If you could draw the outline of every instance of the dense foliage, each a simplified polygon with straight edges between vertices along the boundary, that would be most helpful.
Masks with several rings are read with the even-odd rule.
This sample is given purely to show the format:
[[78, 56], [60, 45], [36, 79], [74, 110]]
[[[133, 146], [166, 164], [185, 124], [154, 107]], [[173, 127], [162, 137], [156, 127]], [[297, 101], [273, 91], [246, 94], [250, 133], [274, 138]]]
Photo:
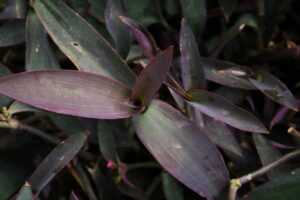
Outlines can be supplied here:
[[0, 0], [0, 106], [2, 110], [0, 117], [0, 199], [15, 199], [19, 200], [40, 199], [100, 200], [105, 199], [156, 199], [179, 200], [207, 199], [220, 200], [225, 199], [266, 200], [297, 199], [300, 194], [299, 148], [299, 78], [299, 48], [300, 36], [299, 27], [298, 1], [260, 0], [101, 0]]

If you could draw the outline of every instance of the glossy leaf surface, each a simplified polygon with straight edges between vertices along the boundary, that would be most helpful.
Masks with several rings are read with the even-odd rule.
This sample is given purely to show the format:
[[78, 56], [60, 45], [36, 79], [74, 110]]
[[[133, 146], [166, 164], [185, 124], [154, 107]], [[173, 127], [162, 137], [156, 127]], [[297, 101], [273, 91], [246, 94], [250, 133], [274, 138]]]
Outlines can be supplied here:
[[29, 10], [27, 17], [26, 28], [26, 51], [25, 66], [27, 71], [31, 70], [52, 69], [58, 68], [60, 67], [58, 61], [53, 52], [50, 46], [46, 32], [43, 27], [38, 18], [33, 10]]
[[203, 132], [192, 122], [178, 111], [169, 105], [158, 100], [153, 100], [145, 113], [134, 117], [134, 124], [139, 138], [146, 147], [162, 166], [171, 174], [188, 187], [197, 193], [209, 199], [217, 198], [228, 183], [229, 176], [225, 164], [221, 155], [217, 148]]
[[87, 135], [84, 133], [79, 133], [71, 136], [61, 143], [50, 152], [44, 160], [39, 165], [35, 170], [28, 180], [31, 186], [33, 191], [37, 194], [52, 180], [54, 176], [70, 162], [79, 151], [87, 138]]
[[131, 96], [131, 91], [122, 84], [109, 78], [94, 74], [70, 70], [43, 70], [41, 71], [34, 71], [16, 74], [0, 78], [0, 93], [11, 97], [17, 100], [31, 105], [40, 108], [50, 111], [59, 113], [91, 118], [107, 119], [122, 118], [128, 117], [134, 115], [137, 111], [130, 108], [122, 102]]
[[271, 74], [265, 71], [261, 70], [258, 70], [256, 74], [256, 78], [254, 79], [250, 79], [251, 83], [254, 85], [262, 92], [268, 97], [274, 101], [287, 107], [296, 111], [298, 111], [298, 104], [296, 100], [293, 96], [289, 89], [288, 89], [284, 83], [283, 83], [277, 78]]
[[125, 15], [123, 4], [121, 0], [108, 0], [106, 5], [105, 14], [106, 27], [113, 39], [116, 50], [120, 53], [120, 54], [124, 59], [127, 56], [131, 46], [131, 35], [130, 31], [126, 25], [120, 20], [119, 16], [121, 15]]
[[268, 131], [260, 121], [247, 111], [240, 108], [224, 98], [213, 93], [202, 90], [192, 90], [187, 93], [191, 96], [191, 100], [187, 102], [197, 109], [198, 109], [203, 113], [213, 118], [223, 122], [234, 127], [242, 130], [251, 132], [268, 133]]
[[136, 100], [142, 103], [142, 105], [148, 105], [165, 80], [169, 71], [169, 69], [171, 66], [173, 51], [173, 47], [169, 47], [169, 48], [159, 54], [152, 59], [143, 70], [139, 75], [137, 80], [132, 90], [132, 98], [134, 102]]
[[181, 66], [182, 81], [185, 90], [194, 89], [203, 89], [205, 86], [205, 78], [202, 61], [200, 55], [200, 54], [197, 43], [192, 31], [189, 26], [189, 25], [184, 18], [181, 22], [180, 38]]
[[33, 200], [33, 195], [31, 190], [31, 186], [27, 183], [25, 183], [24, 187], [23, 185], [19, 192], [17, 196], [16, 200]]
[[33, 6], [38, 16], [52, 39], [58, 46], [76, 66], [79, 70], [96, 73], [113, 78], [125, 84], [129, 87], [133, 86], [135, 80], [135, 76], [118, 54], [101, 35], [94, 30], [86, 21], [60, 1], [39, 0], [35, 0]]

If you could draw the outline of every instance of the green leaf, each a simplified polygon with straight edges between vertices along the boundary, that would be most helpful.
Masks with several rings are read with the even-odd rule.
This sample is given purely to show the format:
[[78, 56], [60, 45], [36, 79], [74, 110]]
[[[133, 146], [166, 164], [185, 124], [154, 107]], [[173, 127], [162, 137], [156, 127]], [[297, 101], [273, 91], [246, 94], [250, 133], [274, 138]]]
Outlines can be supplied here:
[[28, 2], [23, 0], [2, 0], [0, 3], [0, 7], [4, 6], [2, 7], [4, 7], [3, 11], [1, 8], [0, 16], [0, 20], [9, 19], [19, 19], [26, 18], [26, 14], [28, 7]]
[[[9, 98], [5, 96], [1, 95], [0, 96], [0, 110], [3, 107], [8, 105], [12, 100]], [[10, 70], [5, 66], [0, 63], [0, 77], [11, 74]]]
[[218, 0], [223, 9], [223, 10], [225, 17], [227, 20], [228, 21], [230, 16], [233, 11], [234, 8], [237, 3], [237, 0]]
[[187, 21], [190, 25], [195, 35], [200, 35], [204, 30], [206, 24], [207, 14], [206, 1], [204, 0], [180, 0], [182, 12]]
[[244, 197], [242, 200], [285, 200], [283, 199], [290, 200], [297, 200], [300, 194], [300, 170], [298, 169], [296, 170], [291, 172], [291, 174], [287, 175], [264, 184], [263, 185], [256, 188]]
[[252, 79], [249, 79], [254, 86], [256, 87], [268, 97], [274, 101], [287, 107], [293, 110], [298, 111], [298, 104], [296, 99], [295, 99], [290, 91], [284, 83], [283, 83], [277, 78], [271, 74], [267, 72], [262, 70], [258, 70], [256, 73], [256, 77]]
[[8, 111], [10, 115], [19, 114], [17, 113], [32, 112], [40, 112], [42, 111], [38, 109], [29, 105], [16, 101], [14, 101], [9, 107]]
[[253, 115], [220, 96], [213, 93], [202, 90], [189, 90], [188, 93], [191, 99], [187, 101], [190, 104], [201, 112], [213, 118], [223, 122], [234, 127], [245, 131], [263, 133], [268, 133], [268, 131], [262, 123], [257, 119]]
[[116, 49], [123, 58], [126, 58], [129, 52], [131, 45], [132, 40], [131, 39], [131, 35], [130, 31], [124, 23], [120, 20], [119, 16], [124, 15], [125, 15], [125, 13], [123, 5], [121, 0], [108, 0], [106, 6], [105, 11], [105, 15], [106, 27], [112, 37], [114, 41], [115, 47]]
[[217, 148], [203, 132], [192, 122], [178, 111], [169, 105], [159, 100], [153, 100], [148, 108], [144, 113], [134, 117], [133, 120], [136, 131], [139, 138], [146, 147], [161, 165], [172, 175], [196, 193], [209, 199], [216, 199], [220, 198], [222, 190], [228, 185], [229, 177], [225, 164], [221, 155]]
[[76, 66], [80, 70], [100, 74], [112, 78], [121, 82], [130, 87], [132, 87], [135, 81], [135, 76], [133, 73], [122, 59], [103, 37], [98, 33], [83, 19], [79, 15], [73, 11], [62, 2], [61, 1], [35, 0], [33, 6], [37, 14], [51, 38]]
[[46, 32], [43, 27], [35, 13], [32, 9], [30, 9], [27, 16], [26, 29], [26, 59], [25, 57], [26, 62], [25, 66], [27, 71], [32, 70], [51, 69], [60, 68], [58, 61], [55, 56], [50, 46]]
[[25, 42], [25, 21], [23, 20], [12, 20], [3, 24], [0, 28], [0, 47], [4, 47], [16, 45], [20, 44]]
[[24, 186], [23, 185], [17, 196], [16, 200], [33, 200], [33, 195], [31, 190], [31, 186], [26, 182]]
[[88, 0], [89, 4], [90, 4], [89, 13], [97, 19], [97, 20], [104, 21], [104, 17], [105, 5], [106, 1], [104, 0]]
[[39, 165], [35, 170], [28, 180], [28, 181], [32, 187], [32, 189], [36, 194], [40, 193], [43, 188], [56, 176], [56, 174], [68, 164], [80, 150], [87, 138], [87, 134], [83, 133], [78, 133], [71, 136], [61, 143], [49, 153], [45, 159]]
[[183, 200], [184, 198], [183, 193], [183, 189], [177, 181], [177, 180], [167, 173], [165, 172], [163, 172], [162, 175], [162, 180], [164, 192], [167, 200]]

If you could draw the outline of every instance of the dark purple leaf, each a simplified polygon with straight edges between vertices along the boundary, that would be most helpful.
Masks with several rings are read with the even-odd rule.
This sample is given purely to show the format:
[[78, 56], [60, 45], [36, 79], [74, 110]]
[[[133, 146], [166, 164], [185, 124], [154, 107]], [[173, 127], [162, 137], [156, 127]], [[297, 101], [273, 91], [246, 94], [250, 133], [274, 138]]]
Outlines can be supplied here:
[[15, 19], [26, 18], [26, 14], [28, 7], [28, 2], [23, 0], [4, 0], [5, 8], [0, 13], [0, 18], [1, 20], [6, 19]]
[[50, 36], [57, 45], [76, 66], [79, 70], [88, 72], [97, 73], [112, 78], [121, 82], [131, 88], [134, 84], [136, 78], [134, 74], [118, 54], [100, 34], [94, 29], [82, 18], [61, 1], [38, 0], [34, 0], [33, 7], [42, 23]]
[[140, 102], [142, 105], [147, 106], [150, 102], [163, 83], [169, 71], [170, 66], [171, 66], [173, 51], [173, 47], [169, 47], [169, 48], [162, 52], [156, 56], [151, 60], [150, 61], [140, 74], [132, 90], [132, 100]]
[[202, 90], [190, 90], [188, 93], [191, 99], [187, 101], [190, 104], [197, 109], [198, 109], [203, 113], [217, 120], [221, 121], [230, 125], [234, 127], [242, 130], [251, 132], [268, 133], [268, 131], [262, 123], [251, 114], [245, 110], [242, 109], [220, 96], [213, 93]]
[[90, 118], [108, 119], [123, 118], [134, 115], [139, 111], [129, 108], [124, 102], [130, 97], [131, 91], [121, 83], [100, 75], [70, 70], [42, 70], [40, 71], [34, 71], [16, 74], [0, 78], [0, 93], [4, 94], [17, 100], [33, 106], [54, 112]]
[[239, 65], [225, 61], [210, 59], [206, 58], [202, 58], [202, 59], [204, 66], [204, 70], [206, 79], [224, 85], [236, 88], [246, 89], [251, 90], [256, 89], [253, 85], [248, 79], [248, 75], [252, 75], [252, 71], [247, 67]]
[[123, 4], [121, 0], [108, 0], [106, 5], [105, 12], [105, 17], [106, 27], [108, 31], [112, 37], [114, 41], [115, 47], [116, 49], [124, 59], [128, 54], [130, 49], [131, 43], [131, 35], [130, 31], [126, 25], [120, 20], [119, 16], [125, 14], [124, 8]]
[[27, 16], [26, 27], [26, 51], [25, 66], [27, 71], [31, 70], [50, 69], [60, 68], [58, 61], [53, 52], [50, 46], [46, 32], [43, 27], [35, 13], [34, 10], [30, 9]]
[[225, 164], [221, 155], [217, 148], [205, 134], [192, 122], [178, 111], [169, 105], [159, 100], [153, 100], [145, 113], [134, 117], [133, 120], [138, 136], [142, 142], [151, 153], [164, 168], [172, 175], [196, 193], [209, 199], [224, 199], [221, 196], [222, 191], [228, 186], [229, 176]]
[[40, 193], [43, 188], [55, 177], [57, 173], [63, 169], [74, 157], [79, 151], [83, 145], [87, 138], [87, 134], [83, 133], [78, 133], [71, 136], [61, 143], [50, 152], [44, 160], [39, 165], [35, 170], [28, 180], [36, 197]]
[[181, 70], [183, 86], [185, 90], [194, 89], [203, 89], [205, 86], [205, 78], [202, 61], [200, 55], [200, 53], [198, 47], [197, 42], [188, 24], [185, 19], [182, 19], [181, 25], [180, 36], [181, 65]]
[[273, 118], [270, 124], [270, 129], [272, 129], [274, 125], [275, 125], [282, 120], [285, 116], [289, 109], [286, 107], [281, 107], [277, 112]]
[[123, 16], [119, 16], [119, 17], [122, 21], [124, 23], [131, 28], [131, 30], [135, 38], [141, 47], [142, 50], [145, 56], [149, 59], [150, 59], [155, 55], [159, 53], [160, 51], [153, 37], [152, 36], [143, 25], [136, 21], [130, 18]]
[[255, 80], [254, 78], [249, 79], [254, 86], [256, 87], [268, 97], [274, 101], [287, 107], [293, 110], [298, 111], [298, 103], [296, 99], [295, 99], [290, 91], [286, 86], [284, 83], [283, 83], [277, 78], [271, 74], [267, 72], [262, 70], [258, 70], [256, 74]]

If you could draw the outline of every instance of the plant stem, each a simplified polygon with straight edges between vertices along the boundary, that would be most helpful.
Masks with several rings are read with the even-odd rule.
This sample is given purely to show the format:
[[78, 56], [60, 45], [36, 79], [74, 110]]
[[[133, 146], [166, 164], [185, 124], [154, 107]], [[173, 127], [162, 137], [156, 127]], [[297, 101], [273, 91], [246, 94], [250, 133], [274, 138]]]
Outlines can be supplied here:
[[293, 151], [285, 155], [273, 162], [253, 172], [239, 178], [233, 179], [230, 182], [230, 188], [228, 198], [228, 200], [235, 200], [237, 191], [243, 184], [247, 183], [256, 178], [268, 172], [279, 165], [283, 163], [300, 155], [300, 149]]

